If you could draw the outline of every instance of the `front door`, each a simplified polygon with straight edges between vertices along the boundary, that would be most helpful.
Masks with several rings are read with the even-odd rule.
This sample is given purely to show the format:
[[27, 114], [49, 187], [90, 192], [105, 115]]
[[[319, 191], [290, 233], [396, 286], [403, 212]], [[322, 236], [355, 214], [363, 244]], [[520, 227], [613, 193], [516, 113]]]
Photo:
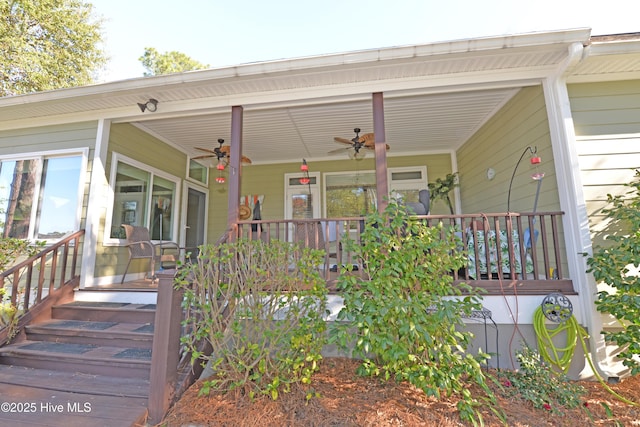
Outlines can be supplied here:
[[205, 243], [206, 239], [207, 208], [207, 194], [206, 190], [193, 187], [187, 185], [186, 198], [184, 245], [187, 253], [191, 253], [190, 259], [194, 261], [198, 253], [197, 248]]
[[[285, 174], [285, 219], [294, 219], [320, 218], [320, 173], [310, 173], [308, 177], [308, 181], [299, 181], [307, 177], [299, 174]], [[290, 224], [288, 233], [291, 240], [294, 226]]]

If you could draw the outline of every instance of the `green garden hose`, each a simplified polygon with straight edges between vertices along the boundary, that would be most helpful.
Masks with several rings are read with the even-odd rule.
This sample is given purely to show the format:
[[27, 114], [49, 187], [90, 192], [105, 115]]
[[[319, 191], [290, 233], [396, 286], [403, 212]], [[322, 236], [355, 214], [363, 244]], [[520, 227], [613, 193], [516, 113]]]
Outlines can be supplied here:
[[[538, 351], [545, 361], [556, 367], [566, 374], [572, 361], [577, 343], [578, 334], [582, 337], [587, 335], [585, 330], [576, 322], [575, 316], [571, 315], [568, 320], [559, 324], [554, 329], [548, 329], [542, 309], [539, 305], [534, 314], [534, 329], [536, 333], [538, 347]], [[566, 346], [559, 348], [552, 341], [554, 337], [562, 332], [566, 332]]]
[[[640, 403], [634, 402], [627, 399], [617, 393], [608, 386], [596, 369], [590, 356], [586, 343], [586, 339], [588, 339], [588, 334], [584, 328], [578, 324], [575, 316], [571, 315], [567, 321], [561, 323], [555, 328], [549, 329], [545, 321], [545, 317], [541, 307], [539, 306], [534, 313], [534, 329], [536, 333], [539, 353], [544, 360], [560, 369], [563, 373], [567, 372], [574, 354], [578, 338], [579, 338], [586, 358], [595, 376], [607, 391], [620, 400], [635, 407], [640, 407]], [[567, 346], [559, 348], [552, 341], [553, 337], [564, 331], [567, 333]]]

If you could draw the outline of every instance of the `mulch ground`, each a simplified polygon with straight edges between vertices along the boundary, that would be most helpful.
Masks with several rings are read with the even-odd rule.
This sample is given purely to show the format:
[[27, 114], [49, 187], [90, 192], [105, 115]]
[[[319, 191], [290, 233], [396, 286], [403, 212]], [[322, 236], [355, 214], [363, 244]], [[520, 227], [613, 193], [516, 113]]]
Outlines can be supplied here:
[[[465, 426], [458, 417], [455, 398], [439, 400], [428, 397], [420, 390], [407, 383], [381, 382], [377, 379], [356, 376], [357, 361], [343, 358], [328, 358], [323, 361], [320, 371], [314, 375], [311, 386], [317, 397], [306, 399], [309, 389], [300, 387], [282, 395], [275, 401], [265, 397], [252, 401], [239, 393], [213, 394], [206, 396], [197, 396], [202, 382], [195, 383], [173, 407], [161, 425], [169, 427], [196, 426], [260, 427], [265, 426], [338, 426], [342, 427], [359, 426], [436, 426], [440, 427]], [[640, 408], [620, 401], [596, 381], [579, 381], [589, 391], [583, 398], [584, 406], [574, 409], [563, 409], [563, 415], [559, 416], [543, 409], [535, 409], [529, 402], [507, 397], [499, 391], [497, 386], [493, 386], [500, 405], [506, 415], [508, 425], [517, 427], [524, 426], [640, 426]], [[617, 393], [634, 402], [640, 402], [640, 376], [625, 378], [620, 383], [609, 386]], [[482, 408], [484, 424], [488, 426], [503, 425], [488, 408]]]

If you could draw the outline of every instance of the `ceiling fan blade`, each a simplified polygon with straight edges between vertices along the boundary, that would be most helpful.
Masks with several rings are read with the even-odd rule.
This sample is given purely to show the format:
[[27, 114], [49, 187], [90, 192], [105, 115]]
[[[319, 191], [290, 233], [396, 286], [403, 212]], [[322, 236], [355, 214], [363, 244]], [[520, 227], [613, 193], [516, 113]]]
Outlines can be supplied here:
[[351, 147], [342, 147], [344, 148], [340, 148], [333, 150], [329, 151], [327, 154], [331, 155], [344, 153], [346, 149], [347, 150], [351, 150], [353, 148]]
[[197, 150], [213, 154], [215, 155], [217, 153], [213, 150], [204, 148], [197, 147], [193, 147]]
[[190, 158], [195, 160], [200, 159], [216, 157], [216, 155], [215, 154], [212, 154], [208, 155], [204, 155], [192, 157]]
[[[231, 147], [229, 146], [223, 146], [219, 148], [219, 152], [223, 153], [224, 157], [229, 158], [230, 158]], [[242, 163], [248, 164], [252, 163], [251, 159], [243, 155], [241, 158]]]
[[336, 142], [345, 143], [343, 144], [353, 145], [353, 143], [351, 140], [339, 137], [334, 137], [334, 141]]

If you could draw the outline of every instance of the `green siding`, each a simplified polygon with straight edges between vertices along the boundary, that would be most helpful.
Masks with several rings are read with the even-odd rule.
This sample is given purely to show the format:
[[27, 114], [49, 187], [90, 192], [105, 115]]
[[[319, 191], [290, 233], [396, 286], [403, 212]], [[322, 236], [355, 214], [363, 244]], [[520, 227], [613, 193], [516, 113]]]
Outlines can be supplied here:
[[[288, 173], [300, 173], [300, 163], [281, 164], [244, 166], [242, 172], [242, 188], [241, 195], [250, 194], [261, 194], [265, 196], [262, 208], [262, 219], [267, 220], [284, 219], [285, 191], [284, 175]], [[209, 242], [215, 242], [225, 230], [227, 217], [228, 184], [220, 185], [215, 183], [215, 175], [216, 171], [212, 169], [210, 192], [209, 219]], [[387, 157], [388, 167], [427, 166], [427, 177], [429, 181], [442, 177], [451, 172], [451, 158], [449, 154], [436, 154], [405, 157]], [[309, 161], [309, 171], [323, 173], [334, 172], [375, 171], [374, 159], [370, 157], [359, 161], [351, 160]], [[433, 208], [433, 213], [446, 213], [446, 207], [438, 202]]]
[[630, 81], [622, 81], [598, 83], [570, 84], [568, 88], [576, 136], [612, 135], [640, 133], [640, 79]]
[[0, 155], [7, 155], [25, 153], [37, 153], [47, 151], [68, 149], [93, 148], [95, 144], [97, 132], [97, 122], [86, 122], [64, 125], [40, 127], [0, 132]]
[[[463, 213], [492, 212], [507, 212], [509, 182], [519, 158], [527, 147], [537, 147], [537, 154], [543, 159], [538, 171], [545, 172], [537, 208], [538, 211], [556, 211], [560, 209], [544, 94], [540, 85], [520, 90], [514, 97], [483, 126], [457, 152], [458, 168], [460, 172], [460, 188]], [[510, 210], [514, 212], [532, 212], [534, 203], [537, 183], [530, 178], [535, 169], [530, 165], [528, 152], [519, 165], [512, 185]], [[489, 181], [486, 176], [486, 170], [490, 167], [496, 171], [495, 179]]]
[[579, 158], [580, 173], [593, 243], [597, 246], [603, 245], [607, 224], [601, 211], [606, 206], [607, 194], [619, 195], [624, 193], [629, 189], [622, 184], [630, 182], [634, 175], [633, 169], [640, 168], [640, 80], [599, 83], [572, 84], [568, 88], [576, 135], [576, 148]]
[[[116, 152], [152, 167], [183, 179], [185, 178], [187, 167], [187, 156], [182, 152], [146, 133], [134, 126], [127, 124], [115, 124], [111, 126], [109, 141], [107, 162], [106, 166], [104, 181], [108, 182], [111, 166], [113, 153]], [[109, 276], [123, 273], [128, 259], [128, 252], [126, 248], [115, 246], [103, 246], [106, 216], [111, 208], [106, 206], [100, 216], [100, 223], [95, 271], [95, 277]], [[130, 272], [144, 271], [147, 265], [144, 261], [132, 263]], [[178, 184], [182, 198], [182, 184]], [[179, 199], [176, 203], [182, 203]]]

